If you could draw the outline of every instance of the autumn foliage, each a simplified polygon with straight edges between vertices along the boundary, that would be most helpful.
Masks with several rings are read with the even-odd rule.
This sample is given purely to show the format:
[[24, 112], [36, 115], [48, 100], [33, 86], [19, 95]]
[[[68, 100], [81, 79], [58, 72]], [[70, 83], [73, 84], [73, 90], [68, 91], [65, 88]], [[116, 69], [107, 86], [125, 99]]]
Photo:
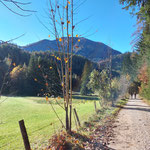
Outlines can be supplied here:
[[138, 78], [143, 84], [148, 85], [148, 80], [149, 82], [148, 77], [148, 68], [146, 63], [140, 68]]

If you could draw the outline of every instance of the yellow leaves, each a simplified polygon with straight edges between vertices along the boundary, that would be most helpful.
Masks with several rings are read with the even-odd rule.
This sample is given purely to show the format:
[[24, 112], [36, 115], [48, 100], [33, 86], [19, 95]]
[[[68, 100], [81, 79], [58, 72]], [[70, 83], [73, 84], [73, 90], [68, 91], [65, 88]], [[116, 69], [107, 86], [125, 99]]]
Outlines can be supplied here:
[[48, 67], [50, 68], [51, 71], [52, 69], [52, 67]]
[[65, 74], [63, 77], [65, 78]]
[[57, 57], [57, 60], [60, 60], [61, 62], [61, 58]]
[[78, 33], [76, 36], [77, 37], [79, 37]]
[[72, 22], [68, 21], [66, 22], [69, 24]]
[[61, 18], [61, 22], [63, 19], [64, 18]]
[[37, 78], [34, 78], [34, 81], [37, 82]]
[[54, 54], [50, 55], [53, 56], [54, 56]]
[[68, 1], [68, 4], [70, 4], [70, 1]]
[[78, 43], [79, 42], [82, 40], [78, 39]]
[[71, 34], [67, 35], [70, 37], [71, 37]]
[[45, 83], [46, 86], [48, 86], [48, 83]]
[[75, 143], [78, 144], [80, 142], [77, 140], [75, 140]]
[[17, 78], [19, 75], [23, 70], [24, 69], [20, 66], [15, 66], [17, 67], [14, 67], [10, 73], [10, 77], [13, 78]]
[[15, 61], [12, 65], [15, 67], [16, 65]]
[[59, 42], [62, 42], [62, 38], [59, 38]]
[[63, 28], [66, 29], [66, 27]]
[[73, 138], [70, 136], [67, 138], [70, 140]]
[[67, 58], [64, 59], [66, 64], [67, 62], [68, 64], [68, 59]]
[[69, 7], [65, 6], [65, 10], [66, 9]]
[[63, 81], [61, 85], [62, 85], [63, 88], [64, 84]]
[[59, 100], [61, 100], [61, 97], [59, 96], [56, 98]]
[[50, 35], [47, 36], [50, 38]]
[[48, 101], [48, 96], [46, 96], [46, 101]]

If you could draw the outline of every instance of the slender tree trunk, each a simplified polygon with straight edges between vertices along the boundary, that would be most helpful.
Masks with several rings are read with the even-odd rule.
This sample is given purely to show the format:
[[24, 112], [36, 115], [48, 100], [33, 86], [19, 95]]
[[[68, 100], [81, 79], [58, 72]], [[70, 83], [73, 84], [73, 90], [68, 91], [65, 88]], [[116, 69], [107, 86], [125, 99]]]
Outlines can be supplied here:
[[66, 114], [66, 130], [68, 133], [70, 129], [69, 126], [69, 120], [68, 111], [68, 107], [65, 108]]
[[71, 133], [72, 123], [72, 62], [73, 48], [73, 29], [74, 31], [73, 22], [73, 0], [71, 1], [72, 5], [72, 13], [71, 11], [72, 17], [72, 42], [71, 53], [71, 57], [70, 70], [70, 131]]

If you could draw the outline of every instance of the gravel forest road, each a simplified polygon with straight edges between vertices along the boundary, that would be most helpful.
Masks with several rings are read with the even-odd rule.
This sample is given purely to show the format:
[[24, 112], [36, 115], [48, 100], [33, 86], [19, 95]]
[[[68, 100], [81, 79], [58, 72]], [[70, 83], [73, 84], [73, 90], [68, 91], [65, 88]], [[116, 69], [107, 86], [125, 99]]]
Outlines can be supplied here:
[[109, 147], [115, 150], [150, 150], [150, 106], [149, 106], [141, 100], [139, 99], [130, 99], [127, 104], [120, 112], [118, 115], [114, 124], [114, 136], [112, 140], [110, 142]]

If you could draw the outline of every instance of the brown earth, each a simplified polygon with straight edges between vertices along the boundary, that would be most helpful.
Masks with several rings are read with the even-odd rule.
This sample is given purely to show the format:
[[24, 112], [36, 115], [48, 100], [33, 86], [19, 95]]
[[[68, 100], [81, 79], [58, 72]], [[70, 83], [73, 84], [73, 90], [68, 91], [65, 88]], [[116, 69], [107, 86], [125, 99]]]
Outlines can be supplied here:
[[114, 126], [113, 131], [114, 129], [114, 136], [112, 140], [110, 142], [109, 147], [110, 149], [119, 150], [150, 150], [150, 106], [149, 106], [141, 100], [139, 99], [130, 99], [127, 104], [120, 112], [117, 117], [113, 126]]

